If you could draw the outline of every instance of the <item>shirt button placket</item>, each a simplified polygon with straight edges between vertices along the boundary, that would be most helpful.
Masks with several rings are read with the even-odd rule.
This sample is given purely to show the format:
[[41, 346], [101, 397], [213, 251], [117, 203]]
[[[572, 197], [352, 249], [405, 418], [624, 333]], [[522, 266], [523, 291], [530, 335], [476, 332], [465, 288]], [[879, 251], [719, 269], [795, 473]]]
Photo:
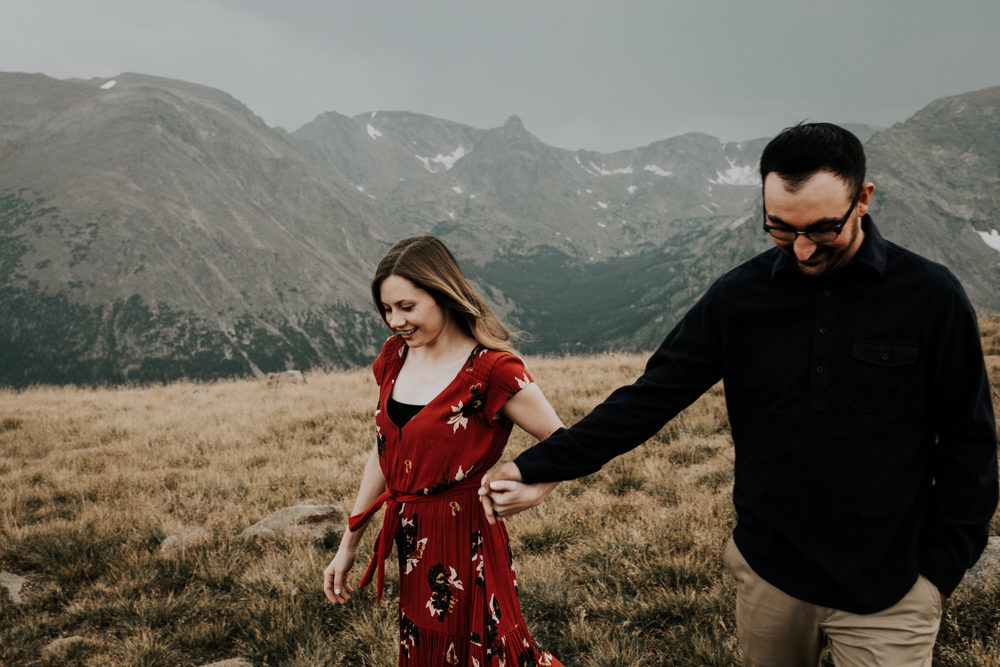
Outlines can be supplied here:
[[833, 291], [829, 289], [824, 289], [817, 301], [815, 325], [813, 339], [811, 367], [813, 371], [810, 375], [810, 407], [817, 411], [823, 410], [827, 407], [829, 396], [830, 370], [830, 363], [832, 351], [832, 337], [831, 333], [834, 311]]

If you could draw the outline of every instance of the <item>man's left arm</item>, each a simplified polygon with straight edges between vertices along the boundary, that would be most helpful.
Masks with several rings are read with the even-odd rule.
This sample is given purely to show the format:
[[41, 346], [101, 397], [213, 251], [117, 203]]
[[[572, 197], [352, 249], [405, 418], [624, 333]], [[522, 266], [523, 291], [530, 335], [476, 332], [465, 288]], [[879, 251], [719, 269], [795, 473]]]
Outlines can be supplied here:
[[973, 566], [987, 544], [990, 522], [997, 507], [998, 494], [997, 442], [992, 402], [975, 313], [957, 280], [949, 274], [951, 291], [941, 303], [927, 359], [927, 408], [937, 440], [932, 449], [929, 463], [934, 482], [930, 497], [930, 506], [923, 530], [918, 569], [946, 596], [950, 596], [968, 568]]

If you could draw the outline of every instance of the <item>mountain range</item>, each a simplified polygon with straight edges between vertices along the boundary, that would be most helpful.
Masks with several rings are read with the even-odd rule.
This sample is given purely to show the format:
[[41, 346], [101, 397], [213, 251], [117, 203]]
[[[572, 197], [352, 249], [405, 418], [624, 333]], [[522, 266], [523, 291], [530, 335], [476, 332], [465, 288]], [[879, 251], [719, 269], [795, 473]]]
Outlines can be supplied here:
[[[163, 381], [180, 377], [211, 378], [297, 368], [359, 365], [373, 358], [387, 332], [374, 310], [368, 284], [377, 262], [395, 240], [429, 232], [443, 238], [488, 300], [510, 324], [528, 333], [519, 346], [528, 353], [652, 348], [717, 275], [770, 245], [760, 228], [760, 184], [755, 165], [768, 138], [728, 143], [697, 132], [610, 154], [544, 145], [515, 115], [499, 128], [481, 129], [413, 113], [380, 111], [349, 117], [329, 111], [292, 133], [271, 127], [222, 90], [132, 73], [110, 79], [58, 80], [38, 74], [0, 73], [0, 382], [18, 387], [32, 383]], [[1000, 87], [935, 101], [905, 122], [884, 130], [863, 125], [849, 126], [865, 143], [877, 196], [871, 210], [886, 237], [951, 267], [980, 311], [1000, 313], [1000, 243], [995, 243], [1000, 169]]]

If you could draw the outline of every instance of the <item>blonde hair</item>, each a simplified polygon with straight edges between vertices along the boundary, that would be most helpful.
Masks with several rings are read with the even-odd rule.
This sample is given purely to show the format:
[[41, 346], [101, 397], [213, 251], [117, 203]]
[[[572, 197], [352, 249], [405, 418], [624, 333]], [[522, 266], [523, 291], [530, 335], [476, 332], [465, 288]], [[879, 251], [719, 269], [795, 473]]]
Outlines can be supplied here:
[[512, 333], [473, 289], [463, 274], [456, 259], [445, 245], [436, 237], [429, 235], [404, 238], [393, 246], [379, 264], [371, 284], [374, 305], [388, 326], [386, 315], [381, 299], [381, 285], [386, 278], [393, 275], [405, 278], [431, 295], [439, 306], [451, 310], [457, 324], [463, 332], [487, 348], [515, 353], [511, 341]]

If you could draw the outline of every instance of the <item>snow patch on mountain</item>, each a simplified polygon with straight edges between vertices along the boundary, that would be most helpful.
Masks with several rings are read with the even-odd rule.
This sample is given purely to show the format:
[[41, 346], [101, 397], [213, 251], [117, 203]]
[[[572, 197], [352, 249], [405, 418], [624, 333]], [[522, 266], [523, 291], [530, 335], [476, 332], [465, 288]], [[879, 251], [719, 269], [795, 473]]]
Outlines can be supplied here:
[[978, 232], [986, 244], [1000, 252], [1000, 234], [996, 229], [992, 229], [991, 232], [980, 231]]
[[100, 86], [101, 90], [107, 90], [112, 88], [117, 84], [116, 80], [111, 80]]
[[633, 174], [633, 169], [631, 165], [623, 168], [617, 168], [610, 170], [605, 169], [603, 164], [599, 167], [592, 161], [589, 162], [590, 168], [582, 164], [579, 156], [575, 155], [574, 158], [577, 164], [589, 174], [595, 176], [606, 176], [622, 174]]
[[424, 163], [425, 168], [435, 174], [438, 170], [430, 165], [432, 163], [440, 164], [444, 165], [446, 171], [451, 169], [457, 161], [466, 155], [467, 151], [461, 145], [450, 154], [446, 155], [440, 153], [433, 157], [425, 157], [418, 155], [414, 155], [417, 159]]
[[603, 169], [603, 162], [600, 168], [591, 161], [590, 166], [602, 176], [606, 176], [620, 174], [632, 174], [633, 170], [631, 165], [624, 168], [618, 168], [610, 170]]
[[602, 209], [606, 209], [608, 208], [608, 204], [600, 201], [597, 202], [597, 203]]
[[372, 123], [367, 123], [367, 131], [369, 135], [370, 135], [372, 139], [376, 139], [382, 136], [382, 133], [373, 127]]
[[665, 170], [653, 164], [649, 164], [644, 167], [644, 170], [649, 171], [653, 173], [662, 177], [668, 177], [672, 175], [672, 172], [668, 170]]
[[461, 186], [457, 185], [452, 187], [452, 190], [458, 194], [462, 194], [463, 190]]
[[637, 186], [633, 185], [632, 185], [627, 188], [628, 193], [630, 194], [634, 194], [637, 190]]
[[756, 166], [740, 166], [736, 165], [735, 160], [727, 157], [726, 159], [730, 166], [725, 172], [717, 171], [717, 176], [715, 181], [709, 179], [711, 183], [748, 186], [758, 186], [762, 184]]

